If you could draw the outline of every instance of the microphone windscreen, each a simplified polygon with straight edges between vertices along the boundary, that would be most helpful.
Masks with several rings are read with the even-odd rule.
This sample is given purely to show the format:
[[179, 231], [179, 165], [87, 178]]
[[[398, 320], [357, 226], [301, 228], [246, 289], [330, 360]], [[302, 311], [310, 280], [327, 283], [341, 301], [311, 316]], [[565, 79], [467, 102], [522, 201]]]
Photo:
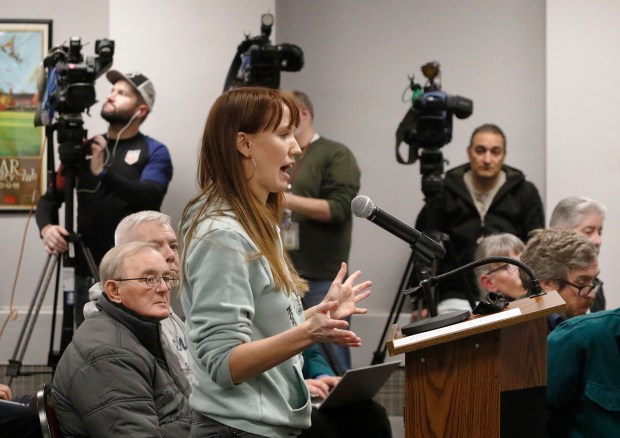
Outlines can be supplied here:
[[368, 197], [364, 195], [358, 195], [352, 200], [351, 204], [351, 208], [354, 215], [361, 218], [366, 218], [370, 217], [373, 212], [376, 208], [376, 206], [372, 200]]

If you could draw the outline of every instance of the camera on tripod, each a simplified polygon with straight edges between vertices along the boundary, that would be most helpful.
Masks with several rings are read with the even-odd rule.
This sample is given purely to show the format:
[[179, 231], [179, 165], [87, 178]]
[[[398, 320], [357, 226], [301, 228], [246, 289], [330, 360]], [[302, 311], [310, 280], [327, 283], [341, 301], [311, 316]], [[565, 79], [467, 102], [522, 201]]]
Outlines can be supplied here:
[[241, 42], [231, 65], [225, 82], [224, 91], [238, 86], [263, 86], [271, 88], [280, 88], [280, 71], [287, 71], [293, 72], [301, 70], [304, 64], [303, 51], [299, 46], [287, 43], [272, 46], [270, 39], [274, 18], [273, 14], [269, 13], [261, 15], [261, 36], [250, 37], [247, 33], [245, 40]]
[[83, 128], [82, 113], [88, 110], [93, 104], [97, 102], [94, 84], [96, 79], [112, 66], [114, 49], [114, 41], [106, 39], [95, 40], [95, 55], [84, 58], [82, 54], [82, 45], [80, 37], [70, 37], [69, 45], [64, 44], [53, 48], [43, 62], [42, 76], [39, 80], [39, 92], [44, 96], [36, 112], [34, 126], [46, 126], [50, 125], [57, 130], [57, 137], [59, 145], [59, 157], [62, 163], [66, 165], [77, 164], [84, 155], [89, 152], [83, 145], [83, 141], [86, 137], [86, 132]]
[[[423, 88], [414, 82], [414, 77], [410, 78], [410, 88], [413, 93], [412, 100], [412, 105], [399, 125], [396, 134], [396, 157], [398, 162], [402, 164], [412, 164], [420, 158], [420, 169], [422, 176], [422, 191], [427, 197], [442, 191], [442, 176], [444, 172], [444, 161], [440, 148], [451, 141], [452, 137], [453, 115], [462, 120], [468, 117], [473, 113], [473, 103], [471, 99], [456, 95], [452, 95], [441, 91], [440, 74], [441, 76], [440, 64], [434, 60], [425, 64], [421, 68], [423, 75], [428, 79]], [[406, 160], [400, 155], [399, 146], [403, 140], [409, 145], [409, 155]]]

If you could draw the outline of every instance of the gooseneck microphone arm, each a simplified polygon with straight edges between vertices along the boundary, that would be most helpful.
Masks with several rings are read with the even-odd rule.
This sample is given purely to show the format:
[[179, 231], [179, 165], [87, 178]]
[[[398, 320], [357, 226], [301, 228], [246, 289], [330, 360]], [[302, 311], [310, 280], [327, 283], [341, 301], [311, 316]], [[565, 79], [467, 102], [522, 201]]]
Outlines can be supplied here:
[[491, 263], [505, 263], [515, 265], [527, 273], [530, 280], [527, 288], [530, 298], [540, 296], [546, 294], [542, 290], [539, 280], [533, 270], [527, 265], [519, 260], [513, 258], [502, 256], [492, 256], [486, 258], [480, 259], [450, 271], [433, 277], [429, 277], [421, 281], [419, 286], [405, 290], [402, 294], [407, 295], [419, 295], [420, 291], [427, 287], [432, 287], [462, 272], [472, 270], [476, 267]]

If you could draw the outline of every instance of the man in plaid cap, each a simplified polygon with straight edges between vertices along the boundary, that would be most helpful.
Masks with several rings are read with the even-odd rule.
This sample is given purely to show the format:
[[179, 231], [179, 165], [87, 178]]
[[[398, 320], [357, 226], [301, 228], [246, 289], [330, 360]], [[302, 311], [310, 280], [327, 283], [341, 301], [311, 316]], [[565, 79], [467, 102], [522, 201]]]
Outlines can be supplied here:
[[[152, 83], [143, 73], [135, 72], [124, 74], [116, 70], [109, 70], [106, 75], [113, 86], [101, 109], [101, 116], [110, 123], [106, 134], [96, 136], [86, 141], [86, 151], [78, 166], [76, 182], [77, 204], [77, 232], [93, 256], [94, 261], [98, 265], [104, 255], [114, 244], [114, 231], [119, 222], [127, 215], [144, 210], [154, 210], [159, 211], [173, 173], [171, 158], [167, 147], [158, 141], [139, 132], [141, 125], [153, 108], [156, 93]], [[64, 200], [64, 177], [58, 171], [55, 191], [49, 190], [41, 198], [37, 206], [36, 217], [46, 251], [50, 254], [58, 254], [67, 251], [67, 237], [71, 231], [57, 224], [56, 212]], [[88, 300], [88, 289], [95, 281], [85, 259], [77, 256], [75, 271], [75, 321], [78, 326], [83, 320], [83, 306]]]

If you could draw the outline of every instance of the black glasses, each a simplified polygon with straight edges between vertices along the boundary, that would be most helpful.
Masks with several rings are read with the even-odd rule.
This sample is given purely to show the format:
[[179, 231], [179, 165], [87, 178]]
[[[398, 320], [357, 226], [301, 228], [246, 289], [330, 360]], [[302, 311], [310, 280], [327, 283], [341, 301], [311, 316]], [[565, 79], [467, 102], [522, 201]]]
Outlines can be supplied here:
[[518, 266], [511, 264], [506, 263], [494, 269], [490, 270], [486, 272], [486, 276], [502, 270], [505, 270], [511, 273], [515, 273], [519, 269]]
[[569, 285], [577, 289], [578, 296], [584, 297], [588, 295], [593, 292], [598, 293], [604, 282], [598, 279], [599, 278], [594, 278], [592, 285], [579, 286], [565, 280], [559, 281], [564, 285]]
[[131, 278], [114, 279], [115, 281], [119, 281], [140, 280], [144, 281], [148, 287], [153, 288], [158, 286], [161, 280], [163, 280], [166, 286], [170, 289], [173, 287], [178, 286], [179, 282], [178, 278], [172, 274], [167, 274], [159, 276], [151, 274], [145, 277]]

